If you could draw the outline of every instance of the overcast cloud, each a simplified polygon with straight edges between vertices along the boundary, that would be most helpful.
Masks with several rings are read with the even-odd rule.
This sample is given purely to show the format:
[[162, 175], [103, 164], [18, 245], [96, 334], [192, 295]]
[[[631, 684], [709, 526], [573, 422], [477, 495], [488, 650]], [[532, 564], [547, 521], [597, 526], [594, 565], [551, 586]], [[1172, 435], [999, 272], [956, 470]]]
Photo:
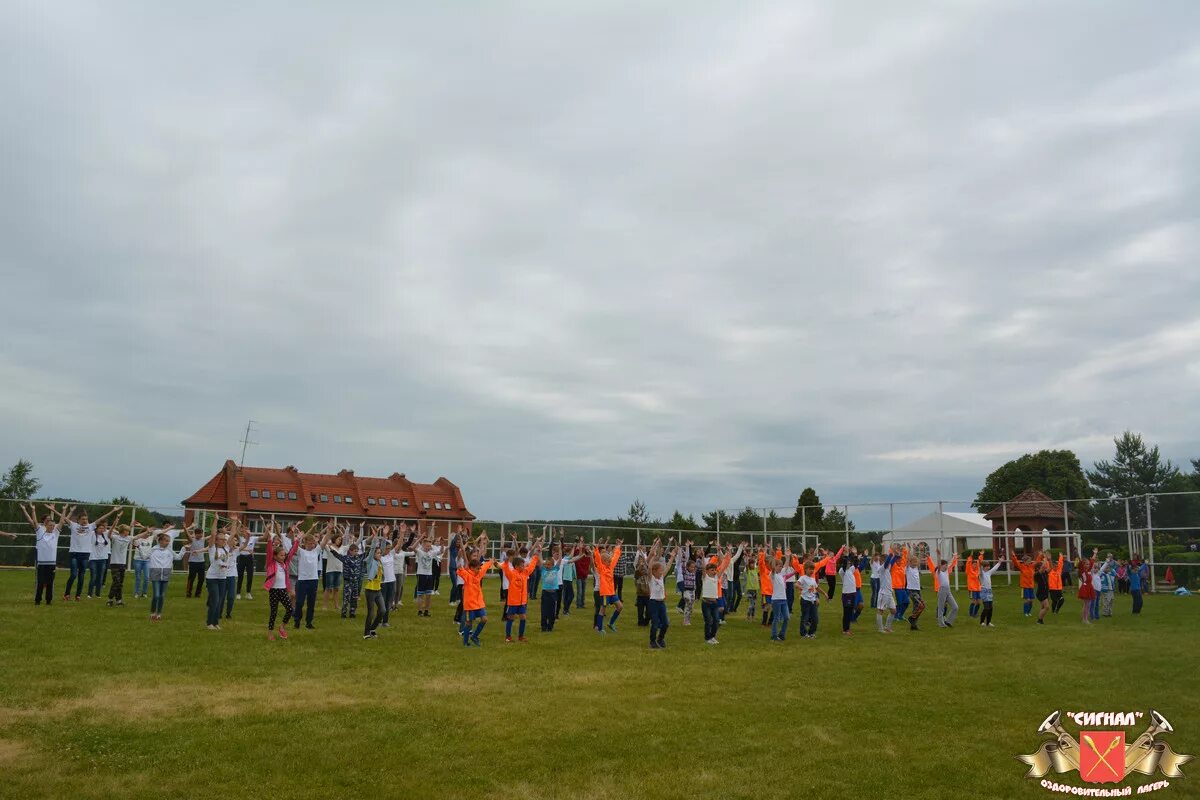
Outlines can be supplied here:
[[150, 504], [176, 504], [237, 453], [246, 418], [261, 421], [247, 464], [455, 480], [478, 516], [610, 516], [640, 495], [653, 512], [789, 503], [810, 483], [829, 501], [973, 496], [987, 472], [1005, 460], [1041, 447], [1073, 447], [1086, 462], [1111, 454], [1111, 438], [1127, 427], [1142, 432], [1177, 460], [1200, 456], [1200, 3], [954, 2], [939, 3], [621, 4], [363, 4], [77, 3], [8, 2], [0, 10], [0, 269], [4, 295], [0, 368], [0, 457], [33, 459], [48, 491], [92, 498], [125, 493]]

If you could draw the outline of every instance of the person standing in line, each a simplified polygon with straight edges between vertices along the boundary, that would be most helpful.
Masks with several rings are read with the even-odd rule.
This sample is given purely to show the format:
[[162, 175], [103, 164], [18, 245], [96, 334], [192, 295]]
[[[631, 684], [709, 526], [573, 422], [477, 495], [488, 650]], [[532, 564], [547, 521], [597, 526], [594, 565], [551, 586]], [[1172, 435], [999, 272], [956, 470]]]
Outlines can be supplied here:
[[1039, 605], [1037, 624], [1045, 625], [1044, 620], [1050, 608], [1049, 595], [1049, 562], [1046, 558], [1038, 561], [1034, 574], [1035, 588], [1035, 598]]
[[146, 528], [135, 521], [131, 524], [131, 533], [133, 538], [132, 547], [132, 561], [134, 573], [134, 599], [144, 599], [149, 591], [149, 562], [151, 550], [155, 545], [154, 541], [148, 537], [139, 537], [138, 528]]
[[876, 612], [877, 630], [881, 633], [890, 634], [892, 630], [892, 623], [896, 609], [896, 601], [892, 584], [892, 566], [899, 557], [898, 549], [894, 545], [889, 547], [886, 557], [882, 561], [879, 573], [879, 590], [878, 601], [875, 606]]
[[592, 563], [591, 558], [582, 537], [579, 537], [577, 548], [581, 551], [580, 556], [575, 562], [576, 580], [576, 609], [583, 609], [585, 605], [585, 600], [587, 580], [590, 575]]
[[561, 590], [558, 601], [561, 616], [570, 615], [575, 597], [576, 569], [575, 562], [583, 555], [577, 544], [573, 548], [568, 558], [566, 547], [563, 537], [564, 532], [561, 528], [559, 532], [560, 545], [563, 549], [564, 556], [563, 560], [561, 582]]
[[341, 601], [343, 572], [342, 560], [334, 555], [332, 551], [337, 551], [338, 556], [344, 556], [348, 551], [348, 547], [344, 542], [348, 535], [335, 528], [336, 532], [324, 551], [325, 564], [324, 577], [324, 600], [327, 607], [339, 610]]
[[[363, 574], [363, 591], [365, 606], [363, 639], [374, 639], [378, 637], [377, 629], [384, 615], [384, 605], [382, 595], [382, 586], [383, 570], [380, 560], [383, 554], [380, 540], [373, 534], [365, 545], [366, 561]], [[432, 570], [429, 583], [432, 587]]]
[[609, 631], [616, 632], [615, 624], [622, 610], [623, 606], [615, 588], [614, 570], [620, 559], [622, 540], [617, 539], [614, 547], [608, 549], [608, 554], [603, 553], [599, 547], [593, 547], [593, 567], [596, 577], [595, 583], [599, 601], [594, 620], [596, 629], [599, 633], [604, 634], [604, 620], [607, 608], [611, 606], [615, 609], [607, 625]]
[[76, 519], [68, 521], [68, 529], [70, 533], [69, 560], [70, 573], [63, 597], [63, 601], [68, 601], [73, 586], [75, 590], [75, 600], [79, 601], [84, 590], [84, 582], [88, 576], [88, 569], [93, 547], [96, 525], [119, 511], [120, 507], [115, 507], [93, 523], [89, 522], [89, 514], [85, 511], [81, 512]]
[[912, 631], [919, 630], [918, 620], [925, 609], [922, 595], [919, 566], [913, 561], [908, 563], [905, 572], [905, 578], [907, 594], [912, 607], [908, 619]]
[[220, 620], [224, 605], [224, 593], [226, 585], [225, 576], [229, 561], [233, 561], [233, 556], [228, 547], [228, 533], [224, 530], [218, 530], [218, 522], [214, 518], [212, 534], [208, 537], [208, 554], [209, 560], [205, 575], [207, 586], [207, 605], [206, 626], [207, 630], [220, 630]]
[[936, 611], [938, 626], [952, 628], [957, 616], [959, 607], [951, 589], [949, 575], [956, 569], [958, 558], [956, 554], [948, 564], [940, 555], [940, 550], [934, 549], [938, 560], [937, 563], [927, 556], [928, 565], [933, 577], [935, 589], [937, 593], [937, 607]]
[[[256, 548], [258, 537], [249, 527], [243, 527], [245, 541], [236, 559], [236, 596], [238, 600], [242, 599], [242, 589], [243, 579], [245, 579], [246, 600], [252, 600], [252, 588], [255, 572], [255, 557], [254, 552]], [[271, 557], [269, 552], [267, 558]]]
[[[173, 522], [168, 522], [164, 528], [148, 530], [137, 538], [153, 538], [155, 543], [150, 552], [148, 577], [151, 589], [151, 608], [150, 621], [161, 621], [166, 593], [174, 562], [182, 560], [189, 549], [193, 530], [190, 526], [182, 530], [175, 530]], [[185, 539], [178, 552], [173, 551], [174, 540], [181, 535]]]
[[417, 596], [417, 613], [419, 617], [430, 617], [431, 596], [435, 593], [434, 562], [441, 557], [443, 549], [441, 545], [434, 542], [431, 534], [423, 533], [416, 546], [415, 553], [417, 584], [416, 590]]
[[[291, 599], [289, 565], [294, 558], [299, 544], [299, 537], [292, 539], [289, 547], [285, 550], [283, 534], [275, 535], [269, 531], [266, 537], [267, 557], [266, 561], [264, 587], [268, 593], [268, 641], [275, 641], [277, 632], [280, 640], [288, 639], [286, 627], [293, 616], [293, 605]], [[285, 609], [284, 618], [276, 631], [275, 626], [279, 605], [283, 604]]]
[[313, 623], [319, 579], [319, 567], [322, 551], [314, 534], [310, 532], [304, 533], [298, 532], [294, 542], [299, 544], [292, 549], [294, 556], [289, 565], [289, 578], [292, 578], [291, 564], [296, 566], [294, 580], [295, 609], [292, 615], [295, 621], [295, 629], [299, 630], [303, 618], [306, 629], [314, 629]]
[[842, 619], [842, 632], [844, 636], [853, 636], [853, 632], [849, 629], [854, 618], [856, 601], [857, 585], [856, 577], [858, 560], [856, 554], [852, 551], [839, 560], [838, 570], [841, 583]]
[[1064, 603], [1063, 594], [1063, 579], [1064, 555], [1060, 553], [1055, 566], [1048, 569], [1047, 576], [1048, 592], [1050, 600], [1050, 609], [1052, 614], [1058, 614]]
[[1097, 592], [1093, 584], [1093, 572], [1095, 568], [1095, 562], [1098, 551], [1094, 549], [1091, 560], [1080, 558], [1075, 566], [1079, 576], [1079, 588], [1076, 596], [1082, 601], [1081, 622], [1086, 625], [1091, 623]]
[[1117, 566], [1112, 554], [1108, 553], [1100, 569], [1100, 615], [1104, 617], [1112, 617], [1112, 611], [1115, 595], [1114, 591]]
[[992, 578], [994, 574], [1005, 562], [1000, 558], [993, 566], [988, 569], [986, 561], [982, 559], [982, 553], [979, 562], [980, 570], [979, 574], [980, 580], [980, 597], [983, 607], [980, 613], [980, 627], [994, 627], [992, 622], [993, 614], [993, 597]]
[[[1020, 572], [1019, 582], [1022, 591], [1023, 607], [1023, 613], [1026, 618], [1031, 616], [1034, 597], [1034, 572], [1037, 566], [1031, 556], [1027, 555], [1020, 561], [1011, 559], [1012, 567]], [[1041, 560], [1041, 553], [1037, 559]]]
[[870, 606], [873, 610], [878, 608], [878, 595], [880, 591], [881, 581], [881, 574], [884, 564], [887, 560], [885, 556], [879, 553], [873, 544], [870, 565], [870, 579], [871, 595]]
[[336, 548], [327, 548], [326, 553], [342, 563], [343, 591], [340, 614], [343, 619], [355, 618], [361, 585], [361, 580], [366, 559], [363, 549], [364, 526], [360, 524], [357, 540], [353, 536], [348, 525], [344, 531], [343, 546], [347, 549], [344, 555]]
[[817, 571], [814, 567], [811, 554], [808, 554], [802, 565], [802, 571], [797, 581], [801, 603], [801, 615], [800, 634], [802, 639], [815, 639], [819, 620], [820, 585], [816, 576]]
[[[481, 647], [481, 634], [486, 624], [486, 606], [481, 584], [482, 579], [495, 563], [489, 559], [481, 562], [482, 554], [486, 552], [488, 540], [485, 532], [481, 537], [478, 553], [467, 554], [467, 566], [460, 569], [459, 573], [463, 580], [463, 615], [459, 630], [464, 647], [472, 645]], [[473, 631], [471, 624], [476, 623]]]
[[95, 526], [95, 531], [92, 538], [91, 551], [89, 562], [89, 581], [86, 595], [88, 599], [100, 597], [106, 571], [111, 552], [110, 533], [106, 521], [98, 521]]
[[909, 599], [907, 589], [907, 582], [908, 550], [907, 546], [901, 545], [899, 551], [899, 556], [893, 559], [891, 571], [891, 581], [897, 605], [894, 617], [894, 621], [905, 622], [904, 616], [909, 604]]
[[771, 566], [772, 587], [771, 596], [772, 611], [771, 634], [771, 642], [785, 642], [787, 628], [791, 613], [788, 606], [787, 589], [787, 578], [795, 576], [795, 571], [790, 564], [792, 555], [790, 547], [781, 553], [777, 554]]
[[648, 602], [650, 649], [666, 649], [665, 638], [669, 623], [665, 599], [665, 576], [671, 569], [680, 554], [680, 548], [676, 545], [669, 560], [664, 563], [661, 558], [663, 552], [660, 539], [656, 539], [651, 548], [649, 556], [649, 595]]
[[1129, 572], [1130, 590], [1132, 601], [1132, 614], [1136, 615], [1140, 615], [1143, 605], [1143, 598], [1144, 572], [1142, 568], [1144, 565], [1131, 564]]
[[52, 604], [56, 571], [58, 543], [61, 527], [67, 523], [71, 510], [64, 507], [55, 519], [56, 510], [52, 504], [47, 506], [40, 525], [37, 521], [37, 510], [35, 505], [31, 503], [27, 507], [19, 506], [35, 533], [36, 571], [35, 606], [40, 606], [44, 595], [47, 607]]
[[195, 530], [187, 542], [188, 554], [187, 552], [188, 575], [186, 589], [186, 598], [193, 598], [193, 584], [195, 587], [195, 598], [199, 599], [205, 586], [206, 576], [206, 568], [205, 564], [207, 548], [203, 531]]
[[965, 565], [966, 582], [970, 601], [968, 610], [970, 619], [975, 619], [980, 610], [980, 584], [979, 580], [980, 564], [982, 557], [982, 551], [979, 551], [977, 556], [968, 555]]
[[129, 525], [122, 524], [113, 528], [110, 534], [110, 550], [108, 570], [112, 576], [112, 583], [108, 593], [107, 606], [123, 606], [123, 586], [132, 540], [131, 529]]

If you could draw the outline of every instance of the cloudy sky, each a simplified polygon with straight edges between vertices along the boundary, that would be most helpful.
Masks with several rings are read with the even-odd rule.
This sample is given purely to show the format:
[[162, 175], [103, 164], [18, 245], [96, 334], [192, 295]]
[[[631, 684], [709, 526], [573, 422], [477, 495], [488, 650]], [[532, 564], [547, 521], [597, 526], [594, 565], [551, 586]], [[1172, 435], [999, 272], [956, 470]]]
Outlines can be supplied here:
[[456, 480], [480, 517], [613, 515], [639, 495], [653, 512], [790, 503], [810, 483], [830, 502], [972, 496], [989, 470], [1037, 447], [1073, 447], [1086, 462], [1111, 454], [1113, 435], [1140, 430], [1177, 461], [1200, 454], [1200, 3], [954, 2], [937, 3], [685, 3], [403, 4], [295, 4], [7, 2], [0, 9], [0, 269], [4, 290], [0, 360], [0, 459], [31, 458], [50, 493], [97, 498], [123, 493], [155, 505], [175, 505], [238, 453], [246, 419], [259, 421], [247, 464]]

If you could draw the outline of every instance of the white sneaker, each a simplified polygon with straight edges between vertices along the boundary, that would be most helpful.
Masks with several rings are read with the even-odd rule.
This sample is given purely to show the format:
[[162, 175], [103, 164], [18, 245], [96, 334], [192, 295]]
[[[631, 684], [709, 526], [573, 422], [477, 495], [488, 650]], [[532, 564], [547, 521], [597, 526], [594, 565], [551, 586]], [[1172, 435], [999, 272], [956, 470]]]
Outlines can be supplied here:
[[402, 606], [404, 605], [402, 600], [397, 600], [397, 606]]
[[246, 599], [248, 600], [252, 600], [252, 595], [249, 593], [246, 594]]
[[440, 596], [440, 592], [439, 590], [435, 590], [431, 593], [436, 596]]
[[240, 600], [242, 599], [242, 595], [239, 593], [235, 595], [235, 599]]

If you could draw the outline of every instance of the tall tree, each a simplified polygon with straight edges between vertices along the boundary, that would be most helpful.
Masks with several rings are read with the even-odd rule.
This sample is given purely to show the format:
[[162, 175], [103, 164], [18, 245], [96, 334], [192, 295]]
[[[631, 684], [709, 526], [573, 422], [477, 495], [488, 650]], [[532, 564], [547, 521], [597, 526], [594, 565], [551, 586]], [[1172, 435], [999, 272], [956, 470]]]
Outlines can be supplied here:
[[41, 487], [41, 482], [34, 477], [33, 472], [34, 466], [31, 462], [20, 458], [0, 479], [0, 498], [26, 500], [30, 499]]
[[819, 530], [823, 528], [824, 518], [824, 511], [819, 497], [813, 487], [805, 487], [797, 501], [797, 508], [792, 520], [794, 529], [799, 530], [806, 528], [810, 530]]
[[668, 528], [678, 530], [698, 530], [699, 528], [692, 514], [685, 517], [676, 509], [667, 526]]
[[1069, 450], [1042, 450], [1005, 463], [988, 475], [984, 485], [977, 494], [976, 504], [984, 513], [998, 504], [1009, 500], [1028, 488], [1036, 488], [1056, 500], [1090, 499], [1092, 492], [1077, 455]]
[[734, 529], [738, 531], [748, 532], [761, 531], [763, 527], [763, 519], [761, 515], [751, 507], [747, 506], [740, 512], [734, 520]]
[[635, 526], [646, 525], [650, 521], [645, 504], [639, 498], [635, 498], [628, 511], [627, 521]]
[[[1103, 498], [1118, 498], [1137, 497], [1167, 491], [1178, 484], [1180, 472], [1171, 461], [1163, 459], [1158, 446], [1148, 447], [1140, 435], [1127, 431], [1115, 439], [1115, 457], [1111, 460], [1097, 461], [1087, 475], [1096, 496]], [[1100, 503], [1097, 509], [1097, 522], [1102, 528], [1123, 528], [1125, 524], [1124, 506], [1116, 503]], [[1129, 507], [1129, 521], [1134, 529], [1146, 527], [1146, 502], [1130, 502]], [[1159, 505], [1159, 498], [1151, 498], [1150, 513]]]
[[707, 514], [702, 514], [702, 520], [706, 530], [714, 531], [718, 530], [723, 531], [734, 531], [734, 519], [724, 511], [720, 510], [716, 510]]

